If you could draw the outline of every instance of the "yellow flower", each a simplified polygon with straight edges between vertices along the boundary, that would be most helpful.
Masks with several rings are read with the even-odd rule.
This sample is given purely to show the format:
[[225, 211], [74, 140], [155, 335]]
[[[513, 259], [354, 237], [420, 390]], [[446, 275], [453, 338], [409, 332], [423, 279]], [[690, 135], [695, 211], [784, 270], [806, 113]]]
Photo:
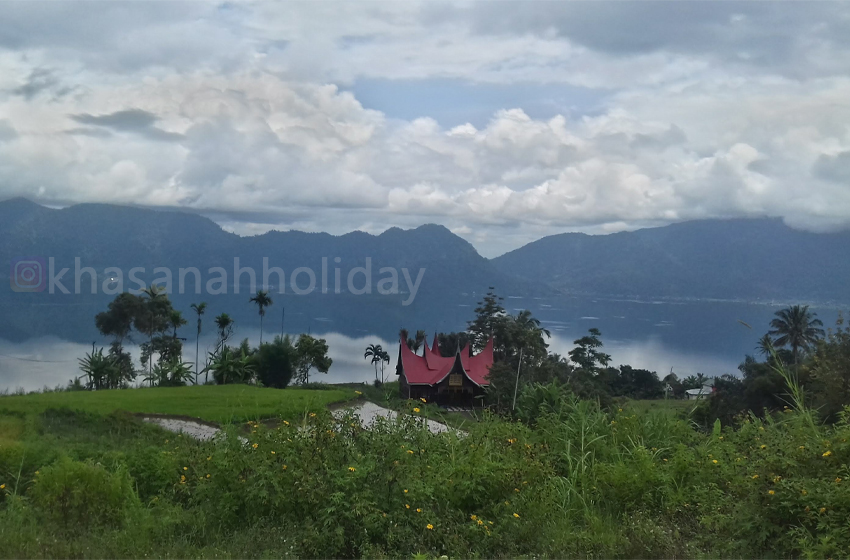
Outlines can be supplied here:
[[355, 394], [360, 395], [364, 394], [363, 393], [359, 391], [355, 391]]
[[830, 450], [829, 450], [822, 454], [823, 457], [828, 457], [832, 455], [832, 451]]
[[477, 516], [473, 514], [473, 515], [470, 516], [471, 521], [472, 520], [476, 520], [477, 518]]
[[479, 519], [478, 518], [477, 523], [479, 526], [483, 525], [483, 521]]
[[420, 408], [416, 407], [412, 410], [416, 413], [419, 413], [420, 412]]
[[408, 493], [408, 489], [404, 489], [403, 491], [406, 495]]
[[421, 508], [417, 508], [416, 511], [417, 513], [421, 513], [422, 511], [422, 509]]
[[824, 513], [826, 512], [826, 508], [825, 507], [821, 507], [819, 510], [820, 513]]
[[183, 469], [185, 471], [189, 470], [188, 469], [188, 467], [184, 466]]
[[513, 513], [513, 515], [515, 518], [519, 518], [520, 517], [518, 513]]
[[414, 451], [412, 450], [407, 450], [407, 453], [410, 454], [414, 454]]
[[427, 403], [427, 400], [424, 398], [420, 398], [420, 401], [424, 403]]
[[6, 485], [4, 484], [0, 484], [0, 490], [1, 490], [5, 489]]
[[758, 474], [754, 474], [752, 477], [752, 479], [758, 479], [759, 477], [759, 475]]
[[800, 451], [801, 450], [804, 450], [805, 448], [805, 446], [801, 446], [803, 445], [799, 446]]
[[210, 474], [206, 474], [206, 478], [208, 479], [212, 476]]
[[839, 477], [838, 476], [835, 480], [836, 483], [839, 483], [843, 480]]
[[282, 470], [286, 470], [287, 469], [287, 465], [284, 464], [282, 467]]
[[410, 509], [410, 505], [409, 504], [405, 504], [405, 508], [408, 509]]
[[775, 493], [775, 491], [773, 490], [769, 490], [768, 493], [770, 495], [774, 495]]
[[429, 524], [426, 525], [426, 528], [429, 530], [433, 530], [433, 525], [429, 523]]
[[206, 460], [209, 461], [211, 460], [211, 456], [208, 456]]
[[711, 462], [713, 462], [713, 464], [718, 464], [718, 460], [715, 459]]
[[766, 445], [762, 444], [760, 447], [760, 449], [766, 449], [767, 447]]
[[259, 448], [258, 447], [258, 444], [256, 443], [255, 443], [251, 446], [255, 449]]
[[518, 488], [514, 488], [515, 493], [516, 492], [519, 492], [519, 489]]
[[355, 472], [356, 471], [355, 467], [350, 467], [347, 469], [351, 472]]
[[312, 417], [316, 417], [316, 414], [312, 412], [308, 414], [310, 415], [309, 416], [312, 418]]
[[284, 420], [284, 424], [288, 426], [290, 425], [289, 422]]
[[271, 454], [274, 455], [277, 453], [275, 451], [271, 451]]

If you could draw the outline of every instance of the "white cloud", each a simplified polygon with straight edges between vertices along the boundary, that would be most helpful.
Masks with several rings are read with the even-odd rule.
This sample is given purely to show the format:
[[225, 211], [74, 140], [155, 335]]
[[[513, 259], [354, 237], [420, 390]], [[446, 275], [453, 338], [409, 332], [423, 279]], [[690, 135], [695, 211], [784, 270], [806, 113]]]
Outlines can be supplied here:
[[[707, 5], [697, 8], [666, 4], [614, 10], [611, 5], [502, 5], [499, 14], [482, 12], [477, 5], [309, 3], [161, 4], [46, 4], [19, 3], [0, 7], [6, 25], [0, 35], [0, 196], [24, 195], [55, 203], [93, 201], [186, 207], [214, 214], [236, 231], [255, 232], [276, 226], [338, 232], [441, 221], [491, 255], [539, 236], [563, 230], [612, 231], [693, 218], [748, 215], [779, 215], [798, 227], [823, 229], [850, 226], [850, 192], [845, 181], [850, 141], [849, 45], [842, 31], [850, 21], [844, 7], [814, 5], [803, 15], [796, 7]], [[403, 121], [364, 107], [354, 95], [337, 87], [363, 78], [422, 79], [456, 78], [484, 84], [555, 83], [602, 88], [609, 93], [598, 112], [531, 117], [521, 99], [495, 112], [487, 125], [443, 127], [434, 117]], [[669, 23], [695, 8], [704, 17], [656, 27], [652, 17]], [[105, 32], [91, 34], [92, 17]], [[628, 31], [645, 21], [645, 32]]]

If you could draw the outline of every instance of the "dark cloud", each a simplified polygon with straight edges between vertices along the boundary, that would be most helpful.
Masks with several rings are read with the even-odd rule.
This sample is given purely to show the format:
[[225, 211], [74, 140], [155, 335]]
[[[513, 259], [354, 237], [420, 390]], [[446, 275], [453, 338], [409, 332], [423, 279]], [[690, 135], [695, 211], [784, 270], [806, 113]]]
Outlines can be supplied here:
[[75, 121], [82, 124], [107, 128], [115, 131], [139, 134], [153, 140], [164, 141], [180, 141], [184, 135], [168, 132], [154, 126], [159, 119], [155, 114], [139, 109], [129, 109], [103, 115], [79, 114], [69, 116]]

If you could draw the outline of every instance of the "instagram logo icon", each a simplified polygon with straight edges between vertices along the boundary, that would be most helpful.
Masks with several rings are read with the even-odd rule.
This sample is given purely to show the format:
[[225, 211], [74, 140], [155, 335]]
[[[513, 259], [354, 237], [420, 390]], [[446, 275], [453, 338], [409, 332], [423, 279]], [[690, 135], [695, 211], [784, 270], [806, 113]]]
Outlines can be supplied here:
[[21, 258], [13, 259], [11, 263], [10, 280], [11, 289], [15, 292], [40, 292], [46, 290], [46, 263], [44, 258], [38, 257]]

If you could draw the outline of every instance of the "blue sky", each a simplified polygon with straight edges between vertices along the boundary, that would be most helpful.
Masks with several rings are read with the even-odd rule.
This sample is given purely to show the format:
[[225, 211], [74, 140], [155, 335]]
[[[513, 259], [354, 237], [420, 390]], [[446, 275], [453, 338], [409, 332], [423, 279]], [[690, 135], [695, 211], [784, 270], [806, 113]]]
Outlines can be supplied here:
[[822, 2], [226, 2], [68, 2], [0, 2], [0, 198], [24, 196], [49, 205], [98, 202], [184, 209], [209, 215], [230, 230], [249, 235], [275, 228], [342, 233], [356, 229], [378, 233], [392, 226], [413, 227], [430, 222], [444, 224], [491, 257], [545, 235], [567, 231], [602, 233], [702, 218], [775, 216], [795, 227], [821, 231], [848, 227], [850, 218], [850, 4]]

